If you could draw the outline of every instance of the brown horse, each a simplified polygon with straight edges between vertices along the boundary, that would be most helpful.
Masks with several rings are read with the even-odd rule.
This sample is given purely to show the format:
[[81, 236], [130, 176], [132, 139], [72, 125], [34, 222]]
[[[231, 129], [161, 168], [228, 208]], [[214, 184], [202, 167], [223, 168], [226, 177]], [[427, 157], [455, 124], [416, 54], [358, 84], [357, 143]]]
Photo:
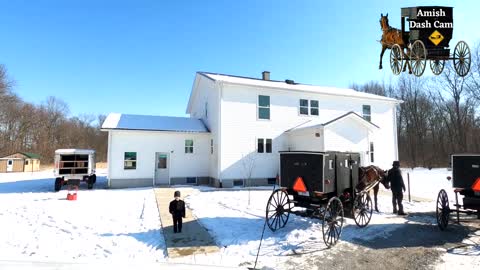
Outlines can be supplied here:
[[356, 189], [357, 193], [366, 189], [372, 188], [373, 184], [374, 195], [375, 211], [379, 212], [377, 204], [377, 198], [379, 190], [379, 182], [383, 184], [386, 189], [391, 188], [387, 180], [386, 172], [380, 168], [372, 165], [365, 167], [359, 167], [359, 180], [360, 180], [355, 189]]
[[[380, 56], [380, 60], [379, 69], [382, 69], [382, 59], [385, 52], [387, 48], [391, 49], [394, 44], [398, 44], [402, 51], [402, 55], [405, 57], [404, 49], [406, 48], [408, 52], [408, 48], [405, 43], [402, 36], [402, 32], [398, 29], [389, 26], [388, 17], [388, 12], [385, 17], [381, 14], [380, 24], [382, 32], [382, 37], [380, 41], [382, 45], [382, 48]], [[409, 67], [409, 73], [412, 73], [410, 65], [407, 60], [407, 64]], [[403, 68], [404, 72], [406, 69], [406, 64]]]

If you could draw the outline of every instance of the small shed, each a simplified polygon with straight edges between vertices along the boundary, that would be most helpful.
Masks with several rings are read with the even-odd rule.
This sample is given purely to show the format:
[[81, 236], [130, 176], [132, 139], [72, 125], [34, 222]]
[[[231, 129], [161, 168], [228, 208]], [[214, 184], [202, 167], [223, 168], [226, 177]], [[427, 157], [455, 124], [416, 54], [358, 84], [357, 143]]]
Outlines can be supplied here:
[[11, 172], [32, 172], [40, 170], [40, 155], [32, 153], [24, 152], [18, 152], [13, 154], [0, 158], [0, 173]]

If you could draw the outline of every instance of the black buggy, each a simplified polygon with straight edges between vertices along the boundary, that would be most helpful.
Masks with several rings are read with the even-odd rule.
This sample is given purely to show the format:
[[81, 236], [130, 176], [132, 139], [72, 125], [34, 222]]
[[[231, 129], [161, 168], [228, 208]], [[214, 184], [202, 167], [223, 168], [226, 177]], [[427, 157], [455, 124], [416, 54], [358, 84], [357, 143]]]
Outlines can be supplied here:
[[[397, 75], [401, 72], [405, 65], [409, 65], [414, 76], [420, 76], [424, 73], [428, 59], [432, 73], [436, 75], [441, 74], [444, 68], [446, 60], [453, 60], [454, 68], [457, 74], [462, 77], [466, 76], [470, 70], [471, 60], [471, 54], [470, 49], [466, 42], [460, 41], [457, 43], [452, 54], [450, 54], [449, 42], [452, 38], [453, 32], [453, 8], [441, 6], [420, 6], [416, 7], [401, 8], [401, 33], [404, 43], [407, 47], [407, 52], [402, 51], [404, 48], [398, 44], [387, 44], [391, 46], [390, 59], [390, 65], [393, 73]], [[409, 31], [406, 31], [406, 23], [409, 27]]]
[[[476, 214], [478, 219], [480, 219], [480, 154], [455, 154], [451, 156], [451, 161], [453, 180], [452, 179], [455, 195], [455, 203], [451, 209], [450, 207], [448, 196], [444, 189], [440, 190], [437, 198], [436, 211], [437, 224], [441, 230], [445, 230], [449, 222], [450, 213], [452, 212], [456, 213], [456, 218], [458, 225], [460, 222], [460, 212], [469, 215]], [[459, 195], [463, 195], [463, 206], [459, 202]]]
[[[368, 187], [360, 192], [354, 191], [359, 179], [360, 153], [332, 152], [313, 152], [285, 151], [280, 153], [280, 187], [273, 192], [268, 201], [266, 209], [267, 226], [273, 231], [283, 228], [288, 221], [290, 213], [319, 219], [323, 220], [322, 229], [323, 239], [328, 248], [332, 246], [338, 241], [342, 231], [344, 219], [344, 208], [347, 213], [351, 213], [357, 225], [363, 227], [369, 223], [373, 212], [372, 201], [368, 192], [373, 186]], [[293, 210], [294, 207], [303, 210]]]

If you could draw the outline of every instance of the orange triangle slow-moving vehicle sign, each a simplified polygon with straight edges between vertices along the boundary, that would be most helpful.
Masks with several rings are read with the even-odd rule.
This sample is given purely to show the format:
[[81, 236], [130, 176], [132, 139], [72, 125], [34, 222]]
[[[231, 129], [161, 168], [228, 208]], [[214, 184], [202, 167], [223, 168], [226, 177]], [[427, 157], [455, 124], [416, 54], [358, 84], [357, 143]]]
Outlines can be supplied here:
[[478, 177], [472, 186], [473, 191], [476, 192], [480, 192], [480, 176], [479, 179]]
[[297, 177], [293, 186], [293, 190], [299, 192], [306, 192], [307, 190], [307, 189], [305, 185], [302, 177]]

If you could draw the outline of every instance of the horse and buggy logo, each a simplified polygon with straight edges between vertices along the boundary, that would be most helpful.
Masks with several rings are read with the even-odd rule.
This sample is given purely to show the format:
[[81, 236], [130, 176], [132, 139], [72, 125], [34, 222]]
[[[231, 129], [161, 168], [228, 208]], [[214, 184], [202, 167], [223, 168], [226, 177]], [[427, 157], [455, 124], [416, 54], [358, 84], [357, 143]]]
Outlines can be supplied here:
[[[383, 34], [380, 42], [382, 46], [379, 69], [382, 69], [382, 58], [387, 48], [390, 49], [390, 66], [394, 74], [398, 75], [408, 67], [409, 73], [419, 77], [423, 75], [428, 61], [433, 74], [438, 75], [442, 73], [445, 65], [445, 61], [453, 60], [454, 68], [457, 74], [462, 77], [466, 76], [470, 70], [471, 62], [471, 52], [469, 47], [466, 42], [460, 41], [457, 43], [452, 54], [450, 54], [449, 43], [452, 37], [453, 31], [453, 7], [429, 6], [420, 6], [418, 7], [401, 8], [401, 29], [394, 28], [389, 25], [388, 14], [384, 17], [381, 13], [380, 23]], [[406, 23], [408, 23], [409, 31], [406, 30]]]

